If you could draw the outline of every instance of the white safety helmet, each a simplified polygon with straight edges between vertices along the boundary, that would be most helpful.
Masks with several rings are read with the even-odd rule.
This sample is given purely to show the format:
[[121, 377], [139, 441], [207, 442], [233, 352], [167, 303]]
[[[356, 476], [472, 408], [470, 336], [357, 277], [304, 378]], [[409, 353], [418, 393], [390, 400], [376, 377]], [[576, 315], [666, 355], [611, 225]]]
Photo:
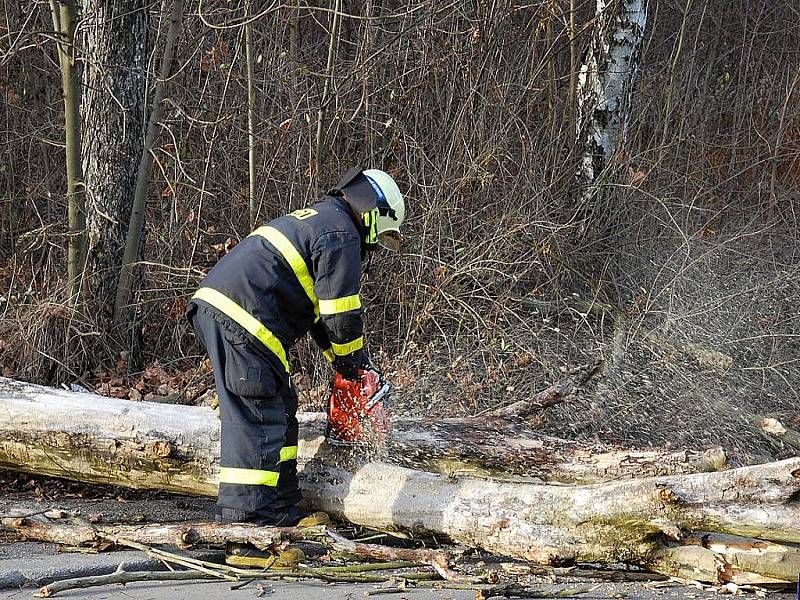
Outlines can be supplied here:
[[377, 239], [379, 244], [391, 250], [398, 251], [401, 243], [400, 228], [405, 216], [405, 203], [399, 188], [393, 178], [385, 172], [377, 169], [370, 169], [362, 171], [377, 194], [378, 214], [376, 221]]

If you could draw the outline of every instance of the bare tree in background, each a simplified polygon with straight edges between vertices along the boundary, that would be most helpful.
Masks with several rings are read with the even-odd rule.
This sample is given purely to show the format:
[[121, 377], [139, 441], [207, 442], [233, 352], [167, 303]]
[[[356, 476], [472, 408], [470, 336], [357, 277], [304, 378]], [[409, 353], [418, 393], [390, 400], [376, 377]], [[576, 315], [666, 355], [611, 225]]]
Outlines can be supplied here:
[[83, 133], [83, 167], [87, 197], [88, 260], [87, 295], [96, 316], [111, 317], [136, 184], [137, 166], [142, 154], [147, 80], [148, 33], [148, 0], [84, 0], [83, 10], [85, 55], [83, 104], [82, 109]]
[[[340, 35], [339, 31], [341, 0], [334, 0], [331, 21], [323, 90], [317, 117], [317, 125], [315, 139], [315, 149], [314, 160], [317, 168], [311, 170], [317, 173], [322, 168], [325, 155], [325, 134], [324, 130], [327, 110], [332, 97], [331, 92], [335, 63], [336, 52]], [[317, 192], [321, 191], [319, 178], [315, 175]]]
[[[364, 162], [394, 174], [409, 200], [408, 243], [400, 255], [385, 253], [363, 289], [370, 304], [370, 344], [406, 386], [396, 399], [400, 411], [478, 411], [527, 397], [564, 365], [605, 358], [605, 383], [580, 401], [581, 420], [572, 406], [552, 416], [548, 429], [567, 436], [651, 444], [716, 440], [760, 461], [774, 450], [758, 429], [718, 417], [756, 410], [791, 423], [797, 403], [791, 382], [800, 378], [797, 305], [800, 300], [800, 80], [798, 69], [800, 21], [796, 0], [681, 0], [648, 5], [625, 0], [576, 1], [433, 3], [380, 0], [339, 3], [336, 35], [331, 35], [336, 2], [252, 2], [257, 124], [254, 144], [247, 129], [243, 32], [244, 1], [205, 0], [186, 5], [185, 35], [176, 47], [154, 150], [158, 161], [147, 188], [144, 250], [132, 257], [130, 306], [135, 306], [138, 363], [158, 360], [171, 377], [197, 362], [198, 347], [184, 318], [185, 304], [209, 269], [249, 230], [247, 147], [255, 146], [258, 215], [276, 215], [312, 202], [317, 181], [330, 182], [347, 166]], [[0, 369], [22, 379], [52, 383], [81, 381], [121, 394], [102, 330], [93, 312], [71, 310], [52, 282], [66, 279], [68, 229], [62, 88], [49, 14], [29, 9], [40, 2], [5, 2], [0, 36]], [[311, 404], [329, 375], [314, 346], [303, 341], [296, 354], [301, 394]], [[173, 0], [159, 0], [150, 4], [149, 107]], [[95, 60], [84, 52], [86, 30], [95, 26], [85, 13], [77, 25], [79, 72]], [[315, 160], [320, 106], [324, 108], [319, 166]], [[164, 380], [148, 377], [147, 391], [155, 392]], [[327, 77], [331, 38], [338, 42]], [[74, 0], [87, 11], [97, 0]], [[169, 389], [192, 389], [186, 378]], [[113, 368], [85, 370], [92, 362]]]
[[50, 0], [51, 15], [58, 40], [58, 53], [65, 109], [65, 145], [67, 180], [68, 228], [69, 233], [67, 266], [68, 276], [68, 287], [70, 303], [78, 303], [80, 296], [81, 282], [86, 249], [85, 224], [85, 204], [82, 184], [80, 114], [81, 93], [78, 72], [76, 67], [75, 34], [77, 19], [77, 8], [75, 0]]
[[595, 184], [614, 153], [625, 140], [627, 123], [631, 107], [631, 94], [641, 57], [641, 46], [647, 22], [647, 11], [646, 0], [597, 0], [594, 31], [579, 74], [577, 101], [578, 129], [579, 143], [584, 144], [578, 170], [577, 177], [582, 189], [580, 202], [581, 208], [586, 209], [596, 191]]

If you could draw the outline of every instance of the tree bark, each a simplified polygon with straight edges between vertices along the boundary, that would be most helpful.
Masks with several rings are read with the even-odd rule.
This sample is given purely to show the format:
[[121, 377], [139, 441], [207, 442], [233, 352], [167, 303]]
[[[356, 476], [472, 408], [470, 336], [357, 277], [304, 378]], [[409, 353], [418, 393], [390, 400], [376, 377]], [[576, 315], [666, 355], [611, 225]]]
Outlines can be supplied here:
[[[798, 499], [800, 492], [800, 458], [781, 462], [718, 472], [612, 482], [583, 486], [558, 486], [451, 478], [372, 462], [354, 471], [315, 460], [306, 464], [304, 471], [304, 494], [318, 508], [379, 530], [399, 529], [448, 537], [460, 544], [543, 564], [576, 562], [636, 564], [667, 575], [714, 582], [782, 579], [781, 563], [790, 571], [797, 564], [796, 547], [789, 545], [800, 542]], [[695, 546], [694, 540], [718, 533], [739, 536], [738, 543], [705, 548], [703, 555], [718, 561], [719, 569], [699, 568], [690, 561], [674, 560], [685, 553], [684, 540]], [[758, 565], [743, 567], [728, 563], [724, 556], [755, 555], [766, 541], [786, 542], [783, 554], [776, 549]]]
[[118, 0], [112, 2], [98, 1], [84, 2], [84, 40], [87, 58], [84, 68], [83, 123], [83, 168], [89, 207], [87, 218], [88, 244], [88, 300], [93, 314], [107, 319], [110, 324], [136, 182], [137, 166], [142, 154], [147, 83], [148, 36], [148, 0]]
[[[538, 563], [589, 562], [638, 564], [665, 574], [719, 581], [761, 581], [783, 578], [781, 569], [794, 568], [800, 535], [800, 459], [717, 472], [676, 475], [568, 486], [540, 484], [529, 479], [505, 481], [429, 473], [373, 460], [365, 463], [364, 448], [331, 449], [307, 425], [321, 425], [319, 417], [303, 417], [303, 439], [300, 445], [303, 493], [313, 506], [361, 525], [383, 530], [402, 530], [442, 537], [473, 547]], [[209, 409], [116, 400], [0, 380], [4, 411], [0, 411], [0, 466], [88, 481], [214, 495], [218, 426]], [[685, 557], [698, 553], [722, 565], [715, 571]], [[464, 445], [455, 437], [448, 442], [453, 447]], [[471, 428], [480, 428], [481, 418], [476, 419]], [[719, 534], [743, 538], [715, 538]]]
[[[4, 527], [13, 530], [26, 539], [77, 547], [107, 548], [110, 544], [123, 545], [127, 542], [149, 546], [169, 545], [184, 549], [200, 546], [222, 547], [228, 542], [251, 543], [260, 548], [276, 547], [288, 542], [311, 540], [324, 543], [333, 550], [361, 560], [402, 561], [431, 565], [445, 580], [462, 578], [451, 570], [452, 556], [447, 551], [437, 550], [395, 548], [351, 541], [326, 528], [267, 527], [247, 524], [226, 524], [210, 522], [164, 523], [141, 525], [91, 525], [62, 518], [51, 520], [41, 514], [33, 517], [4, 517], [1, 522]], [[663, 541], [653, 545], [653, 552], [641, 563], [662, 574], [689, 579], [716, 583], [759, 584], [792, 582], [800, 569], [800, 547], [738, 536], [712, 533], [691, 533], [678, 542]]]

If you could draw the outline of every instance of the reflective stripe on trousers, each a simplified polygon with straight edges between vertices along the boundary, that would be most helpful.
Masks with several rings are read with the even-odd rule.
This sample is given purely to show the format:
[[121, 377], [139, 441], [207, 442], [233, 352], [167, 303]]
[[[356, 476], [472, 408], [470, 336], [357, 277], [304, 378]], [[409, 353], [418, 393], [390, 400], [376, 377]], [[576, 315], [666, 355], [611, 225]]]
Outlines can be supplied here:
[[281, 513], [301, 500], [297, 481], [296, 464], [298, 429], [296, 417], [297, 397], [284, 375], [276, 370], [260, 351], [219, 322], [210, 308], [200, 306], [191, 320], [199, 339], [207, 351], [213, 368], [220, 409], [221, 429], [220, 479], [217, 518], [223, 521], [244, 521], [269, 525], [279, 521]]

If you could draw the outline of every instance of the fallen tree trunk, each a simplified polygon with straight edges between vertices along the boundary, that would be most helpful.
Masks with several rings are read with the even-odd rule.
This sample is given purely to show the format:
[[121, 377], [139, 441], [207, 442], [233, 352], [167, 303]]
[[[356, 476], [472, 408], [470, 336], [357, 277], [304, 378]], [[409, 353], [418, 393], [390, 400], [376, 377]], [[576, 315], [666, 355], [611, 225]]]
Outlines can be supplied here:
[[[704, 451], [682, 450], [678, 451], [617, 449], [599, 444], [593, 446], [545, 435], [516, 422], [492, 416], [488, 417], [442, 419], [438, 420], [397, 419], [386, 446], [387, 463], [451, 475], [489, 476], [494, 478], [525, 477], [534, 478], [544, 482], [577, 483], [591, 483], [615, 479], [719, 470], [726, 467], [726, 456], [721, 448], [715, 447]], [[322, 431], [325, 415], [314, 416], [314, 426]], [[306, 418], [306, 431], [310, 431], [311, 419]]]
[[[406, 561], [433, 566], [445, 580], [460, 578], [449, 569], [453, 558], [448, 552], [439, 550], [396, 548], [350, 541], [323, 526], [308, 528], [286, 527], [268, 527], [244, 524], [226, 524], [211, 522], [195, 522], [137, 525], [93, 525], [86, 523], [74, 523], [68, 518], [49, 519], [41, 514], [33, 517], [5, 517], [0, 523], [27, 539], [78, 547], [83, 546], [102, 548], [128, 541], [144, 545], [173, 545], [185, 550], [200, 545], [222, 547], [228, 542], [250, 542], [261, 548], [278, 547], [283, 543], [307, 540], [322, 542], [333, 550], [360, 559], [384, 561]], [[691, 533], [678, 541], [666, 542], [655, 548], [646, 565], [664, 574], [691, 579], [742, 584], [780, 583], [793, 580], [800, 571], [800, 548], [746, 537], [711, 533]]]
[[[684, 561], [687, 552], [701, 554], [719, 566], [715, 575], [718, 581], [769, 581], [782, 578], [773, 566], [783, 560], [786, 565], [794, 565], [794, 544], [800, 542], [800, 459], [725, 471], [616, 481], [578, 486], [546, 485], [524, 481], [502, 481], [429, 473], [380, 462], [357, 463], [360, 452], [331, 454], [319, 439], [301, 444], [303, 492], [314, 506], [358, 524], [384, 530], [401, 530], [447, 537], [459, 543], [526, 560], [551, 564], [571, 561], [639, 564], [668, 575], [711, 580], [711, 568], [698, 569], [699, 560]], [[68, 393], [3, 380], [0, 392], [4, 404], [0, 416], [0, 465], [85, 480], [213, 494], [217, 435], [217, 424], [209, 410], [131, 402]], [[754, 561], [745, 570], [730, 561], [765, 542], [773, 542], [770, 560]], [[713, 534], [740, 536], [736, 544], [700, 545], [683, 541]]]
[[[65, 391], [0, 378], [0, 466], [35, 473], [138, 488], [216, 496], [219, 453], [219, 422], [209, 408], [135, 402]], [[526, 476], [548, 481], [587, 483], [611, 479], [715, 470], [725, 467], [725, 454], [717, 447], [703, 452], [685, 451], [627, 450], [581, 444], [537, 433], [524, 425], [522, 419], [528, 412], [561, 401], [574, 391], [579, 380], [570, 376], [539, 393], [530, 402], [514, 404], [495, 413], [471, 418], [433, 419], [396, 419], [382, 459], [397, 465], [453, 475], [464, 474], [499, 477]], [[299, 463], [314, 457], [337, 461], [343, 452], [324, 443], [325, 416], [321, 413], [300, 413]]]
[[0, 467], [94, 483], [106, 483], [141, 489], [161, 489], [173, 492], [212, 496], [217, 494], [216, 474], [219, 454], [219, 424], [209, 409], [124, 401], [88, 394], [81, 394], [4, 379], [0, 381]]
[[711, 582], [731, 582], [739, 585], [779, 583], [795, 581], [800, 573], [800, 547], [729, 535], [709, 533], [694, 533], [683, 538], [680, 544], [668, 544], [654, 553], [651, 562], [651, 568], [655, 568], [663, 573], [672, 572], [684, 577]]

